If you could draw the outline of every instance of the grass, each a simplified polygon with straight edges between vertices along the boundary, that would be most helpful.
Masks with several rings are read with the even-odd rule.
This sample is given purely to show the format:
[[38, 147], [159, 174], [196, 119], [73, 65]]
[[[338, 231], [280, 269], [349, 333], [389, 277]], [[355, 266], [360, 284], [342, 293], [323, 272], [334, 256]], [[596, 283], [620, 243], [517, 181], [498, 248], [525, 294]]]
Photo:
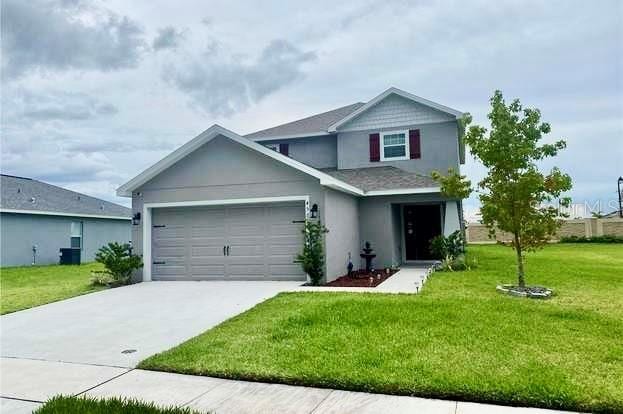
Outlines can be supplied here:
[[88, 397], [78, 397], [56, 396], [34, 411], [34, 414], [70, 414], [74, 413], [105, 414], [193, 414], [197, 412], [187, 408], [162, 408], [150, 403], [146, 403], [135, 400], [131, 400], [115, 398], [103, 399], [101, 400]]
[[90, 281], [92, 270], [103, 270], [103, 265], [96, 263], [90, 263], [81, 265], [67, 265], [63, 266], [57, 265], [10, 267], [0, 269], [0, 314], [5, 314], [88, 293], [103, 289], [103, 287], [93, 286]]
[[140, 363], [140, 368], [203, 375], [383, 393], [538, 407], [601, 412], [623, 412], [623, 249], [615, 245], [558, 245], [528, 255], [527, 282], [555, 288], [556, 296], [548, 300], [534, 300], [501, 295], [495, 291], [495, 284], [514, 282], [513, 250], [500, 246], [470, 246], [470, 255], [478, 261], [478, 268], [470, 271], [434, 274], [418, 296], [345, 293], [283, 293], [168, 351], [155, 355]]

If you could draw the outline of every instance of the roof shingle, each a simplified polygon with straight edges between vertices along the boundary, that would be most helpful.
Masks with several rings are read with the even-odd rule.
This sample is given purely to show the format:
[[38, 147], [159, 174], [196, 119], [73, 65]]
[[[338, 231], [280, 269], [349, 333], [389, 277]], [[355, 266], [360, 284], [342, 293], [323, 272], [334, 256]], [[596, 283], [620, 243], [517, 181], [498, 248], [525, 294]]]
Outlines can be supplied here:
[[245, 135], [245, 137], [253, 140], [257, 139], [277, 137], [302, 135], [307, 134], [327, 133], [329, 126], [350, 114], [360, 108], [365, 103], [359, 102], [353, 104], [322, 113], [284, 124]]
[[131, 217], [131, 210], [123, 206], [66, 189], [29, 178], [19, 177], [1, 174], [0, 179], [0, 205], [1, 209], [22, 210], [68, 214], [79, 216], [82, 214], [117, 217]]
[[381, 167], [372, 167], [353, 169], [344, 169], [340, 170], [334, 169], [321, 169], [321, 171], [332, 176], [337, 179], [366, 191], [390, 190], [405, 189], [438, 187], [438, 184], [430, 177], [423, 175], [406, 171], [392, 166], [383, 166]]

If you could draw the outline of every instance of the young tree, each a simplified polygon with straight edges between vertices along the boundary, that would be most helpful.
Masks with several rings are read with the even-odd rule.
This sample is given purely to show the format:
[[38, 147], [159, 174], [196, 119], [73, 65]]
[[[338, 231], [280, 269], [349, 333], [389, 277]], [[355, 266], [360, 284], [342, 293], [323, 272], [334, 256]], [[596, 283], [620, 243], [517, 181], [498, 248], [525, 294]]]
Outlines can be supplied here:
[[[550, 144], [539, 143], [544, 135], [550, 133], [550, 125], [542, 121], [539, 109], [523, 108], [518, 98], [507, 105], [500, 91], [496, 91], [491, 99], [491, 111], [488, 115], [491, 125], [491, 131], [481, 126], [471, 125], [471, 116], [467, 115], [463, 120], [465, 126], [469, 126], [464, 138], [465, 143], [470, 147], [470, 151], [488, 170], [486, 177], [477, 184], [481, 206], [482, 222], [487, 225], [491, 236], [495, 235], [496, 228], [514, 235], [511, 244], [516, 253], [518, 285], [525, 288], [524, 253], [538, 248], [545, 244], [562, 224], [558, 208], [547, 204], [558, 198], [561, 205], [568, 205], [570, 200], [566, 198], [559, 199], [562, 193], [572, 188], [571, 177], [555, 167], [547, 174], [539, 172], [536, 162], [555, 155], [567, 146], [564, 140], [560, 140]], [[447, 176], [433, 175], [440, 183], [443, 193], [449, 196], [465, 196], [470, 185], [464, 178], [451, 170]]]

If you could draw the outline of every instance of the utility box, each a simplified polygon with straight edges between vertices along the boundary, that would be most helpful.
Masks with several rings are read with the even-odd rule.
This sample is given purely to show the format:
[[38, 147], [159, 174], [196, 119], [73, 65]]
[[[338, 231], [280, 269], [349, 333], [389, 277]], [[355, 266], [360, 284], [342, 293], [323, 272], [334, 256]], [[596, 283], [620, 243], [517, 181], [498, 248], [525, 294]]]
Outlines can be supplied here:
[[81, 249], [77, 248], [61, 248], [59, 256], [60, 257], [59, 264], [62, 265], [81, 265]]

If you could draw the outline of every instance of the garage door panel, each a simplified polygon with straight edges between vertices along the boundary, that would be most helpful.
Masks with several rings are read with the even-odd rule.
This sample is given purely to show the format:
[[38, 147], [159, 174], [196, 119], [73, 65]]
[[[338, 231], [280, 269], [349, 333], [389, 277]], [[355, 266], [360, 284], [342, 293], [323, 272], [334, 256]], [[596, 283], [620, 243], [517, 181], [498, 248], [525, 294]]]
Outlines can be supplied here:
[[185, 226], [181, 225], [173, 225], [159, 224], [155, 224], [152, 233], [156, 238], [161, 239], [166, 239], [185, 238]]
[[300, 252], [300, 247], [296, 245], [288, 244], [282, 245], [270, 245], [268, 251], [269, 255], [274, 256], [274, 255], [285, 256], [293, 258], [297, 256]]
[[300, 265], [296, 264], [269, 264], [269, 270], [273, 275], [288, 276], [300, 276], [301, 272]]
[[194, 264], [190, 266], [191, 276], [194, 278], [211, 278], [216, 279], [225, 277], [225, 264], [216, 265], [218, 264], [209, 265], [211, 264], [202, 265], [198, 264], [196, 265]]
[[[226, 226], [222, 223], [217, 225], [195, 225], [191, 227], [191, 237], [194, 239], [200, 239], [209, 238], [207, 239], [216, 238], [224, 238], [226, 235]], [[210, 218], [210, 220], [218, 220], [215, 218]]]
[[227, 274], [233, 277], [238, 276], [247, 276], [256, 278], [257, 277], [263, 278], [266, 272], [266, 266], [263, 264], [227, 264]]
[[214, 260], [215, 257], [222, 261], [224, 260], [223, 245], [220, 246], [216, 246], [212, 247], [208, 246], [202, 246], [198, 247], [194, 246], [191, 247], [191, 258], [194, 260], [204, 258]]
[[229, 257], [233, 259], [237, 257], [262, 257], [266, 254], [266, 250], [264, 245], [240, 245], [230, 244], [230, 253]]
[[299, 235], [290, 235], [274, 236], [270, 236], [267, 238], [270, 245], [294, 245], [299, 246], [302, 244], [303, 234]]
[[179, 275], [183, 275], [186, 271], [186, 267], [184, 263], [177, 265], [173, 265], [169, 264], [163, 265], [154, 264], [152, 270], [153, 273], [158, 275], [165, 276], [174, 276], [179, 277]]
[[[171, 280], [193, 279], [256, 280], [304, 280], [305, 276], [299, 265], [292, 263], [302, 247], [302, 224], [291, 222], [304, 219], [304, 203], [299, 202], [284, 204], [269, 204], [221, 207], [194, 207], [190, 208], [154, 210], [153, 223], [165, 226], [153, 229], [153, 261], [164, 261], [165, 265], [153, 265], [152, 272], [154, 279]], [[229, 255], [223, 255], [223, 246], [229, 246]]]
[[184, 262], [185, 253], [185, 249], [182, 247], [168, 247], [158, 246], [158, 254], [154, 256], [154, 260], [162, 260], [166, 259], [171, 260], [178, 258], [180, 262]]

